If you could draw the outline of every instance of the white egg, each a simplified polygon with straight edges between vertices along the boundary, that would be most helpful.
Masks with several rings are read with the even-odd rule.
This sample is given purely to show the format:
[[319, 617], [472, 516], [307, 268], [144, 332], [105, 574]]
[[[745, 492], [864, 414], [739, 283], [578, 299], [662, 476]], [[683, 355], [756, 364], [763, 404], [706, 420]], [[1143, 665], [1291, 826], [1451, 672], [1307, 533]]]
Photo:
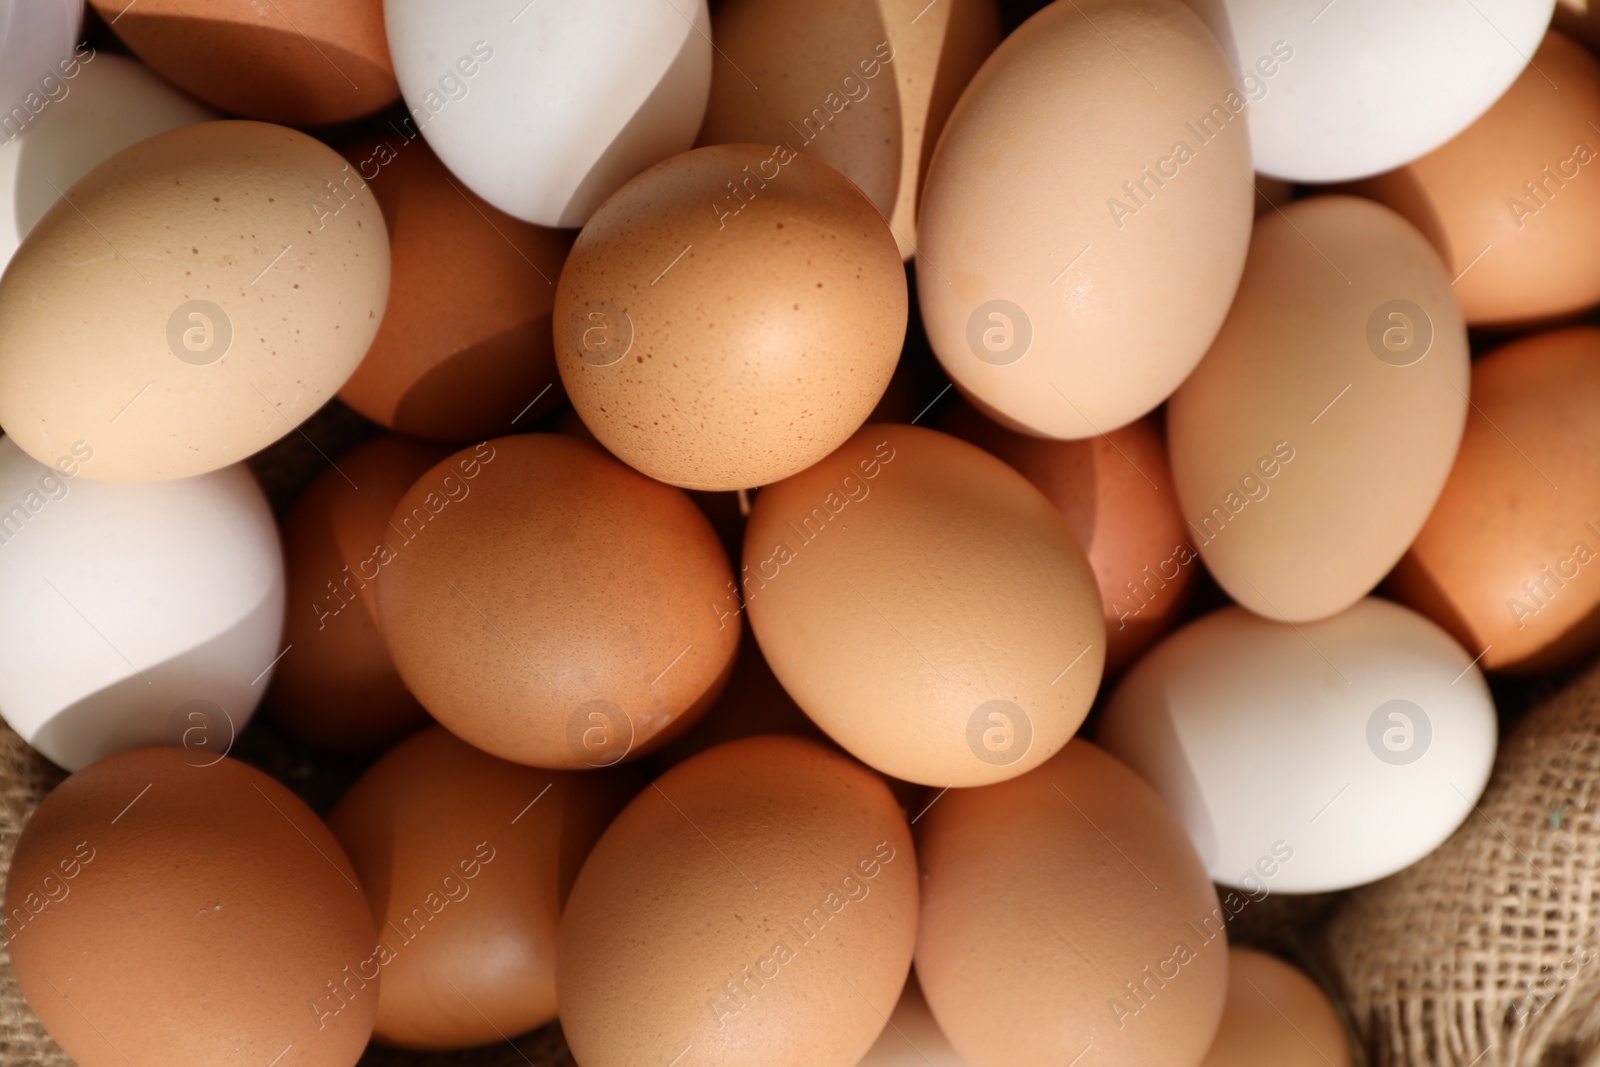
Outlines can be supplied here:
[[1330, 619], [1298, 625], [1273, 622], [1233, 606], [1200, 619], [1165, 640], [1130, 671], [1107, 706], [1096, 740], [1143, 775], [1178, 813], [1214, 881], [1250, 892], [1328, 892], [1376, 880], [1412, 864], [1441, 844], [1469, 813], [1488, 780], [1496, 747], [1496, 716], [1489, 689], [1472, 656], [1430, 620], [1391, 602], [1369, 597]]
[[0, 141], [0, 272], [25, 236], [65, 190], [101, 162], [134, 143], [176, 127], [221, 118], [218, 113], [192, 100], [135, 60], [112, 54], [88, 52], [58, 77], [53, 94], [16, 138]]
[[77, 442], [52, 468], [27, 457], [7, 436], [0, 443], [0, 716], [44, 755], [70, 771], [128, 748], [165, 743], [184, 745], [198, 766], [219, 759], [256, 709], [278, 655], [285, 610], [284, 564], [274, 519], [250, 470], [238, 464], [188, 479], [144, 484], [108, 483], [81, 477], [94, 463], [93, 443]]
[[470, 4], [417, 0], [384, 0], [384, 14], [391, 55], [410, 117], [406, 123], [421, 133], [448, 168], [467, 186], [499, 209], [522, 220], [549, 227], [579, 227], [614, 190], [651, 165], [693, 146], [709, 98], [712, 50], [707, 0], [477, 0]]
[[1368, 176], [1408, 163], [1451, 139], [1485, 113], [1526, 67], [1551, 21], [1554, 0], [1298, 0], [1189, 0], [1228, 52], [1246, 100], [1256, 170], [1273, 177], [1302, 182], [1334, 182]]
[[0, 0], [0, 142], [17, 137], [47, 105], [60, 78], [85, 49], [74, 49], [83, 18], [84, 0]]

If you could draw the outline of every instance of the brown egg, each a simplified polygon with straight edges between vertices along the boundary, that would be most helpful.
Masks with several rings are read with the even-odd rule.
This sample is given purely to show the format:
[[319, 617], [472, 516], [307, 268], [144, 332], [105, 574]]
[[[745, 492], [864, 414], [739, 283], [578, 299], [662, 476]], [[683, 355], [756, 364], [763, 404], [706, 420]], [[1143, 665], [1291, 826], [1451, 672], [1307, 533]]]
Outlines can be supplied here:
[[916, 932], [918, 901], [916, 860], [907, 823], [882, 780], [846, 757], [799, 738], [761, 737], [725, 744], [679, 764], [642, 792], [613, 822], [584, 864], [562, 919], [557, 964], [562, 1027], [577, 1061], [609, 1067], [655, 1067], [670, 1063], [756, 1067], [853, 1067], [872, 1045], [907, 976]]
[[1097, 690], [1105, 655], [1105, 628], [1095, 576], [1067, 524], [1047, 498], [1004, 462], [953, 437], [917, 427], [871, 424], [817, 466], [760, 492], [747, 530], [741, 588], [761, 650], [788, 694], [839, 744], [882, 773], [926, 785], [979, 785], [1014, 777], [1042, 763], [1063, 746], [1082, 722]]
[[1586, 0], [1557, 0], [1552, 25], [1556, 29], [1581, 42], [1592, 49], [1600, 45], [1600, 4], [1591, 4]]
[[388, 227], [392, 266], [390, 307], [364, 360], [338, 395], [353, 408], [390, 429], [422, 437], [459, 441], [498, 436], [530, 427], [556, 406], [562, 395], [553, 359], [550, 315], [557, 278], [574, 234], [526, 224], [493, 208], [451, 176], [419, 135], [368, 140], [342, 152], [375, 193]]
[[213, 1067], [218, 1064], [269, 1064], [277, 1057], [303, 1067], [353, 1067], [369, 1039], [377, 1006], [377, 972], [361, 969], [373, 946], [374, 928], [353, 869], [329, 829], [285, 786], [245, 764], [179, 748], [145, 748], [93, 763], [68, 779], [42, 801], [19, 838], [8, 878], [5, 922], [9, 954], [27, 1002], [62, 1048], [82, 1067]]
[[1427, 235], [1445, 259], [1455, 292], [1468, 324], [1507, 323], [1569, 314], [1600, 303], [1600, 245], [1587, 236], [1600, 225], [1600, 183], [1584, 174], [1600, 157], [1600, 61], [1560, 33], [1550, 32], [1521, 76], [1481, 118], [1441, 147], [1406, 166], [1359, 184], [1355, 190], [1397, 209]]
[[91, 0], [91, 5], [129, 47], [154, 70], [190, 94], [222, 110], [246, 117], [299, 126], [314, 126], [350, 120], [381, 109], [399, 98], [399, 89], [389, 55], [381, 0], [271, 0], [264, 4], [221, 4], [200, 0]]
[[496, 759], [434, 725], [402, 743], [379, 760], [346, 793], [328, 820], [364, 885], [379, 933], [371, 961], [381, 972], [374, 1038], [387, 1044], [408, 1049], [454, 1049], [486, 1044], [542, 1026], [556, 1016], [555, 953], [560, 911], [590, 847], [639, 785], [632, 774], [622, 770], [578, 773], [536, 769]]
[[831, 167], [781, 146], [727, 145], [699, 149], [670, 158], [633, 179], [603, 204], [579, 235], [558, 283], [554, 321], [557, 365], [573, 405], [600, 443], [652, 478], [689, 488], [727, 490], [771, 483], [812, 465], [837, 447], [864, 422], [891, 378], [905, 334], [908, 302], [904, 269], [886, 223], [860, 191]]
[[446, 448], [385, 434], [343, 455], [304, 493], [284, 521], [287, 603], [284, 643], [290, 648], [278, 663], [266, 701], [274, 716], [299, 738], [314, 745], [339, 750], [360, 751], [388, 746], [428, 722], [427, 714], [407, 690], [394, 667], [377, 626], [375, 583], [382, 573], [378, 563], [382, 545], [392, 551], [396, 537], [388, 523], [398, 501], [419, 477], [448, 454]]
[[1093, 568], [1102, 599], [1107, 632], [1106, 674], [1119, 672], [1171, 626], [1187, 602], [1197, 571], [1198, 554], [1190, 540], [1173, 487], [1160, 422], [1149, 416], [1105, 435], [1074, 441], [1056, 441], [1021, 435], [989, 421], [968, 404], [959, 404], [945, 420], [941, 428], [988, 451], [1015, 468], [1046, 495], [1069, 524]]
[[1197, 1067], [1206, 1053], [1222, 1016], [1228, 966], [1225, 917], [1209, 877], [1179, 821], [1149, 786], [1125, 765], [1084, 740], [1074, 740], [1048, 764], [1007, 783], [948, 792], [918, 822], [924, 893], [916, 956], [917, 976], [938, 1023], [958, 1053], [974, 1067], [1059, 1067], [1078, 1058], [1101, 1067]]
[[640, 476], [596, 448], [561, 434], [530, 434], [492, 440], [462, 451], [425, 474], [406, 494], [393, 513], [391, 549], [378, 559], [385, 575], [376, 589], [380, 627], [399, 674], [427, 710], [455, 734], [484, 751], [520, 763], [560, 769], [602, 766], [647, 753], [682, 733], [716, 699], [731, 669], [740, 630], [718, 614], [733, 585], [731, 569], [711, 525], [683, 492]]
[[1301, 971], [1274, 957], [1248, 949], [1232, 948], [1229, 953], [1227, 1000], [1216, 1038], [1200, 1067], [1350, 1067], [1352, 1059], [1344, 1027], [1326, 994]]
[[1584, 327], [1531, 335], [1497, 350], [1472, 366], [1472, 404], [1459, 454], [1430, 517], [1389, 579], [1389, 592], [1451, 632], [1486, 669], [1549, 670], [1577, 661], [1600, 644], [1600, 457], [1600, 328]]

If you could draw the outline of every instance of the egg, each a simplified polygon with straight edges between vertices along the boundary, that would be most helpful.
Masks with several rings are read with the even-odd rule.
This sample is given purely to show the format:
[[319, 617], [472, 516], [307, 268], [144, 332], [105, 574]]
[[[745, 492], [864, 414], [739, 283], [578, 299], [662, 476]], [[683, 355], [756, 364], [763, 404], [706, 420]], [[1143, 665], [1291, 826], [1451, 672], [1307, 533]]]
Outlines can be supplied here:
[[714, 13], [713, 34], [718, 49], [700, 142], [782, 144], [828, 163], [855, 183], [889, 221], [903, 259], [915, 253], [917, 199], [925, 164], [962, 89], [1000, 40], [1000, 17], [996, 0], [957, 0], [929, 6], [924, 0], [837, 0], [801, 5], [788, 0], [725, 0]]
[[430, 0], [383, 0], [389, 44], [409, 116], [405, 124], [422, 134], [453, 174], [495, 208], [524, 221], [551, 227], [580, 227], [606, 198], [641, 170], [691, 146], [703, 117], [711, 78], [710, 20], [705, 0], [543, 0], [536, 9], [528, 0], [492, 0], [465, 6], [442, 6]]
[[260, 702], [280, 647], [285, 608], [284, 564], [274, 521], [259, 485], [247, 469], [237, 465], [190, 479], [139, 487], [95, 482], [86, 477], [101, 455], [81, 441], [47, 466], [30, 458], [8, 437], [0, 439], [0, 604], [0, 713], [14, 730], [48, 758], [71, 771], [123, 750], [161, 743], [182, 746], [196, 763], [206, 763], [226, 751]]
[[933, 1014], [955, 1050], [972, 1067], [1055, 1067], [1081, 1057], [1106, 1067], [1197, 1067], [1222, 1017], [1228, 963], [1225, 915], [1182, 826], [1154, 791], [1126, 766], [1086, 741], [1074, 740], [1047, 763], [1009, 782], [946, 793], [919, 819], [918, 848], [923, 879], [922, 914], [916, 946], [916, 971]]
[[1300, 970], [1274, 957], [1245, 948], [1231, 948], [1229, 955], [1229, 973], [1226, 1005], [1217, 1038], [1200, 1067], [1351, 1067], [1352, 1058], [1344, 1027], [1327, 995]]
[[1056, 0], [1014, 31], [986, 61], [955, 106], [927, 171], [918, 232], [917, 283], [922, 318], [933, 350], [956, 386], [985, 413], [1013, 429], [1040, 436], [1075, 439], [1099, 435], [1133, 421], [1159, 405], [1197, 364], [1223, 321], [1243, 270], [1255, 199], [1248, 137], [1224, 57], [1204, 25], [1177, 0]]
[[726, 490], [770, 484], [826, 457], [864, 423], [886, 388], [899, 356], [908, 318], [905, 275], [890, 230], [868, 200], [838, 172], [811, 157], [780, 146], [734, 145], [701, 148], [672, 158], [638, 176], [604, 204], [577, 238], [557, 286], [554, 322], [557, 366], [571, 401], [590, 431], [611, 452], [650, 477], [686, 488]]
[[760, 492], [749, 520], [739, 589], [762, 651], [785, 690], [826, 733], [852, 754], [883, 773], [929, 786], [978, 785], [1012, 778], [1042, 764], [1064, 745], [1084, 719], [1098, 687], [1105, 656], [1105, 629], [1095, 577], [1071, 530], [1049, 500], [1016, 471], [974, 446], [932, 430], [870, 423], [834, 454], [801, 474]]
[[1099, 437], [1075, 441], [1055, 441], [1014, 433], [982, 417], [968, 405], [954, 407], [941, 429], [981, 447], [1014, 467], [1050, 499], [1072, 530], [1093, 568], [1102, 601], [1107, 634], [1106, 674], [1118, 673], [1175, 622], [1193, 588], [1199, 557], [1190, 540], [1174, 490], [1160, 423], [1149, 417]]
[[51, 464], [80, 439], [95, 447], [96, 462], [83, 468], [85, 478], [111, 481], [154, 481], [194, 476], [237, 462], [285, 435], [329, 399], [360, 362], [383, 314], [390, 276], [387, 240], [377, 203], [361, 178], [331, 149], [301, 133], [262, 122], [207, 122], [166, 131], [125, 149], [90, 171], [34, 226], [0, 281], [0, 425], [32, 457]]
[[1597, 158], [1593, 123], [1600, 120], [1600, 63], [1585, 49], [1552, 31], [1540, 46], [1533, 63], [1482, 117], [1447, 143], [1410, 164], [1361, 183], [1355, 190], [1397, 210], [1427, 235], [1444, 258], [1466, 320], [1471, 324], [1516, 322], [1571, 314], [1600, 302], [1600, 252], [1582, 236], [1600, 225], [1600, 184], [1582, 181], [1582, 168]]
[[1388, 591], [1452, 633], [1489, 670], [1544, 671], [1566, 666], [1589, 654], [1600, 640], [1600, 578], [1589, 574], [1600, 545], [1600, 328], [1582, 327], [1526, 336], [1495, 351], [1472, 366], [1473, 405], [1459, 453], [1444, 489], [1416, 540], [1389, 578]]
[[446, 448], [384, 434], [339, 457], [296, 502], [284, 521], [287, 604], [283, 654], [266, 697], [274, 717], [301, 740], [323, 748], [356, 751], [384, 748], [429, 722], [427, 714], [401, 681], [378, 629], [375, 588], [380, 572], [381, 545], [392, 551], [396, 537], [388, 522], [402, 496], [418, 479], [448, 454]]
[[1177, 812], [1213, 879], [1227, 886], [1296, 893], [1338, 890], [1380, 879], [1415, 862], [1439, 845], [1471, 812], [1493, 765], [1497, 732], [1494, 703], [1473, 656], [1427, 619], [1397, 604], [1369, 597], [1332, 618], [1299, 626], [1269, 621], [1235, 606], [1207, 615], [1170, 636], [1135, 665], [1112, 695], [1096, 733], [1096, 740], [1148, 780]]
[[522, 223], [489, 205], [453, 178], [417, 134], [365, 141], [342, 150], [347, 162], [372, 185], [388, 227], [391, 253], [391, 303], [369, 351], [338, 395], [351, 407], [388, 428], [420, 437], [460, 441], [497, 436], [530, 426], [554, 409], [561, 397], [552, 351], [551, 313], [557, 276], [574, 235]]
[[1272, 176], [1299, 182], [1332, 182], [1364, 177], [1408, 163], [1438, 147], [1479, 118], [1527, 67], [1550, 21], [1555, 0], [1477, 0], [1466, 6], [1447, 0], [1423, 0], [1398, 6], [1385, 0], [1345, 0], [1316, 9], [1243, 0], [1189, 0], [1224, 45], [1250, 112], [1249, 130], [1257, 169]]
[[422, 476], [403, 496], [390, 519], [392, 536], [371, 558], [383, 576], [376, 588], [379, 625], [397, 670], [409, 689], [437, 720], [473, 746], [514, 762], [559, 769], [604, 766], [645, 754], [684, 732], [716, 698], [727, 680], [738, 642], [738, 616], [717, 613], [733, 586], [731, 567], [707, 519], [682, 492], [640, 476], [594, 447], [560, 434], [532, 434], [491, 440], [453, 455]]
[[917, 862], [906, 820], [883, 781], [846, 757], [799, 738], [759, 737], [729, 743], [695, 756], [664, 774], [624, 809], [595, 846], [579, 875], [561, 921], [557, 968], [562, 1028], [577, 1062], [610, 1067], [652, 1067], [678, 1059], [682, 1067], [734, 1063], [747, 1067], [854, 1067], [877, 1038], [908, 974], [918, 924]]
[[1398, 561], [1424, 522], [1449, 473], [1465, 425], [1469, 368], [1465, 327], [1442, 261], [1418, 231], [1390, 209], [1355, 197], [1325, 196], [1297, 202], [1259, 219], [1238, 297], [1212, 349], [1167, 405], [1167, 426], [1174, 481], [1186, 520], [1205, 565], [1235, 601], [1270, 618], [1302, 622], [1333, 616], [1366, 595]]
[[969, 1067], [952, 1049], [934, 1019], [913, 973], [878, 1040], [856, 1067]]
[[0, 108], [0, 133], [8, 143], [60, 95], [62, 78], [74, 68], [80, 56], [93, 50], [74, 48], [83, 19], [84, 0], [11, 0], [6, 4], [7, 17], [0, 26]]
[[292, 125], [315, 126], [352, 120], [384, 108], [400, 96], [385, 40], [382, 0], [344, 0], [332, 4], [316, 0], [271, 0], [264, 4], [220, 4], [199, 0], [93, 0], [92, 7], [135, 54], [184, 91], [222, 110], [248, 118]]
[[631, 794], [624, 772], [584, 773], [539, 770], [492, 758], [435, 725], [399, 744], [371, 767], [341, 799], [328, 820], [368, 895], [379, 938], [361, 968], [380, 971], [374, 1037], [382, 1043], [408, 1049], [455, 1049], [490, 1044], [545, 1024], [556, 1017], [555, 952], [561, 908], [589, 848]]
[[126, 1067], [129, 1063], [208, 1067], [221, 1063], [269, 1063], [277, 1056], [307, 1067], [354, 1067], [369, 1039], [377, 1003], [376, 975], [357, 971], [373, 944], [374, 928], [352, 866], [327, 828], [292, 792], [269, 776], [228, 758], [198, 767], [176, 748], [144, 748], [123, 753], [82, 769], [44, 798], [18, 839], [5, 893], [7, 946], [22, 992], [57, 1044], [82, 1067]]

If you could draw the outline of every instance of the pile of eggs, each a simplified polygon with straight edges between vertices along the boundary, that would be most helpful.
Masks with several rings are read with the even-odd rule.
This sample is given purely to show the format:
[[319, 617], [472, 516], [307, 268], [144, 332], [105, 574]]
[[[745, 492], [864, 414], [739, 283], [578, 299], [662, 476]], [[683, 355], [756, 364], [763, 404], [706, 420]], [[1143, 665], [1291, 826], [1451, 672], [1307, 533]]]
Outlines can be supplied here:
[[[1353, 1052], [1333, 1000], [1295, 966], [1227, 943], [1230, 924], [1270, 895], [1337, 891], [1392, 875], [1437, 848], [1470, 814], [1491, 773], [1499, 727], [1486, 672], [1551, 672], [1600, 647], [1600, 329], [1580, 323], [1600, 301], [1600, 72], [1586, 15], [1543, 1], [1066, 0], [999, 7], [995, 0], [289, 0], [89, 0], [11, 0], [0, 4], [0, 716], [69, 777], [41, 803], [16, 845], [5, 892], [4, 942], [30, 1008], [80, 1065], [351, 1067], [369, 1045], [446, 1051], [499, 1043], [557, 1020], [580, 1066], [1348, 1067]], [[247, 461], [337, 399], [376, 426], [277, 517]], [[243, 731], [281, 730], [309, 752], [351, 753], [366, 769], [327, 812], [232, 753]]]

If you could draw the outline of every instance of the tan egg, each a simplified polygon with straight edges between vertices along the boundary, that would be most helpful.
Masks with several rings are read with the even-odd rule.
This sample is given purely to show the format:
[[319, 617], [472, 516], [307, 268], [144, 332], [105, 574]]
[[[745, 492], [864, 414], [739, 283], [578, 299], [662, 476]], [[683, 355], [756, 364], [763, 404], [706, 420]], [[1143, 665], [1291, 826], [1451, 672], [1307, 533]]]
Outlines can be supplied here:
[[373, 946], [374, 927], [353, 868], [328, 828], [293, 793], [271, 777], [236, 761], [180, 748], [144, 748], [109, 757], [77, 772], [43, 800], [18, 840], [7, 883], [5, 928], [10, 959], [28, 1003], [63, 1050], [82, 1067], [128, 1067], [128, 1063], [184, 1067], [271, 1063], [276, 1056], [306, 1067], [354, 1067], [369, 1039], [378, 1002], [377, 971], [362, 968]]
[[392, 266], [390, 307], [366, 356], [338, 395], [349, 405], [388, 428], [421, 437], [459, 441], [493, 437], [533, 426], [562, 399], [552, 351], [551, 314], [556, 281], [574, 234], [526, 224], [493, 208], [455, 179], [416, 134], [364, 142], [342, 150], [347, 162], [370, 183], [388, 226]]
[[1548, 33], [1526, 71], [1482, 117], [1441, 147], [1407, 165], [1358, 184], [1354, 189], [1399, 211], [1427, 235], [1444, 258], [1467, 323], [1507, 323], [1565, 315], [1600, 303], [1600, 247], [1586, 236], [1600, 225], [1600, 181], [1589, 180], [1588, 169], [1600, 169], [1600, 132], [1600, 60], [1558, 32]]
[[49, 464], [74, 441], [89, 442], [97, 457], [83, 477], [120, 482], [166, 480], [199, 474], [239, 461], [289, 433], [333, 395], [359, 363], [384, 313], [389, 281], [389, 247], [378, 205], [363, 181], [332, 149], [297, 131], [258, 122], [200, 123], [156, 135], [120, 152], [88, 173], [36, 224], [0, 281], [0, 423], [25, 452]]
[[703, 144], [782, 144], [826, 162], [855, 183], [889, 221], [903, 259], [914, 254], [917, 198], [924, 170], [944, 123], [964, 87], [1001, 38], [996, 0], [950, 0], [930, 7], [924, 0], [830, 0], [802, 5], [791, 0], [728, 0], [717, 9], [712, 27], [719, 51], [713, 66], [712, 89], [699, 141]]
[[890, 791], [877, 776], [840, 754], [799, 738], [759, 737], [719, 746], [676, 766], [647, 788], [613, 822], [584, 864], [562, 919], [556, 974], [563, 1031], [578, 1062], [616, 1067], [658, 1067], [678, 1059], [678, 1067], [853, 1067], [873, 1044], [908, 974], [916, 932], [918, 905], [917, 867], [909, 828]]
[[285, 652], [273, 677], [266, 702], [277, 720], [303, 741], [329, 749], [359, 751], [386, 747], [429, 722], [427, 714], [402, 683], [378, 631], [375, 592], [380, 548], [396, 539], [388, 524], [397, 503], [415, 481], [448, 454], [445, 448], [385, 434], [343, 455], [301, 497], [284, 521], [288, 607], [284, 635]]
[[1190, 540], [1175, 493], [1160, 424], [1153, 418], [1146, 418], [1099, 437], [1076, 441], [1055, 441], [1018, 434], [997, 425], [964, 404], [953, 409], [941, 428], [1003, 459], [1042, 491], [1067, 521], [1093, 568], [1103, 603], [1107, 633], [1106, 674], [1117, 673], [1174, 624], [1192, 592], [1199, 557]]
[[957, 387], [989, 415], [1017, 430], [1055, 438], [1085, 438], [1118, 428], [1157, 407], [1199, 362], [1223, 321], [1243, 269], [1253, 213], [1251, 150], [1240, 97], [1226, 58], [1203, 22], [1179, 0], [1056, 0], [1007, 37], [973, 78], [947, 122], [927, 172], [919, 219], [917, 277], [920, 310], [932, 348]]
[[1200, 1067], [1351, 1067], [1351, 1049], [1343, 1026], [1328, 996], [1300, 970], [1274, 957], [1248, 949], [1232, 948], [1229, 953], [1227, 1001], [1216, 1038]]
[[345, 794], [328, 820], [364, 885], [378, 932], [373, 962], [381, 974], [374, 1037], [385, 1044], [408, 1049], [443, 1050], [487, 1045], [545, 1024], [556, 1016], [555, 959], [560, 911], [589, 849], [637, 787], [634, 776], [622, 770], [578, 773], [536, 769], [496, 759], [434, 725], [383, 755]]
[[824, 163], [780, 146], [728, 145], [702, 148], [673, 157], [634, 178], [601, 206], [578, 237], [558, 283], [554, 321], [557, 366], [573, 405], [598, 440], [621, 459], [655, 479], [687, 488], [725, 490], [768, 484], [812, 465], [837, 447], [863, 423], [884, 391], [898, 359], [907, 321], [905, 274], [888, 226], [862, 193]]
[[856, 1067], [968, 1067], [950, 1045], [930, 1011], [913, 972], [879, 1039]]
[[1168, 443], [1177, 491], [1189, 529], [1209, 570], [1236, 602], [1270, 619], [1303, 622], [1329, 617], [1363, 598], [1395, 564], [1420, 530], [1447, 477], [1462, 434], [1467, 407], [1468, 355], [1465, 328], [1444, 265], [1422, 235], [1399, 215], [1366, 199], [1321, 195], [1260, 218], [1238, 297], [1212, 350], [1167, 405]]
[[824, 731], [853, 755], [885, 774], [925, 785], [979, 785], [1011, 778], [1039, 765], [1062, 747], [1082, 722], [1098, 688], [1105, 656], [1105, 627], [1093, 572], [1067, 524], [1048, 499], [1017, 472], [984, 451], [942, 433], [910, 426], [871, 424], [817, 466], [760, 492], [748, 526], [740, 585], [762, 651], [784, 688]]
[[1204, 867], [1178, 820], [1151, 788], [1128, 767], [1084, 740], [1075, 740], [1049, 763], [1019, 778], [983, 788], [951, 790], [919, 820], [918, 845], [923, 877], [922, 915], [916, 951], [917, 974], [932, 1011], [953, 1047], [973, 1067], [1058, 1067], [1080, 1057], [1103, 1067], [1195, 1067], [1201, 1062], [1222, 1018], [1228, 966], [1225, 916]]
[[397, 505], [376, 591], [380, 629], [402, 680], [435, 718], [470, 744], [513, 762], [560, 769], [605, 766], [646, 753], [680, 735], [716, 700], [731, 671], [740, 629], [719, 619], [718, 607], [733, 587], [731, 568], [711, 525], [683, 492], [644, 478], [592, 446], [561, 434], [532, 434], [495, 439], [458, 453], [423, 475]]
[[399, 88], [390, 59], [384, 27], [382, 0], [342, 0], [336, 4], [312, 0], [271, 0], [264, 4], [218, 4], [202, 0], [89, 0], [122, 41], [157, 72], [192, 95], [220, 109], [246, 117], [308, 127], [346, 121], [377, 111], [399, 98]]
[[1485, 668], [1530, 672], [1557, 669], [1587, 656], [1600, 642], [1600, 449], [1600, 328], [1584, 327], [1531, 335], [1498, 349], [1472, 366], [1473, 405], [1455, 464], [1429, 518], [1387, 583], [1390, 593], [1451, 632]]

